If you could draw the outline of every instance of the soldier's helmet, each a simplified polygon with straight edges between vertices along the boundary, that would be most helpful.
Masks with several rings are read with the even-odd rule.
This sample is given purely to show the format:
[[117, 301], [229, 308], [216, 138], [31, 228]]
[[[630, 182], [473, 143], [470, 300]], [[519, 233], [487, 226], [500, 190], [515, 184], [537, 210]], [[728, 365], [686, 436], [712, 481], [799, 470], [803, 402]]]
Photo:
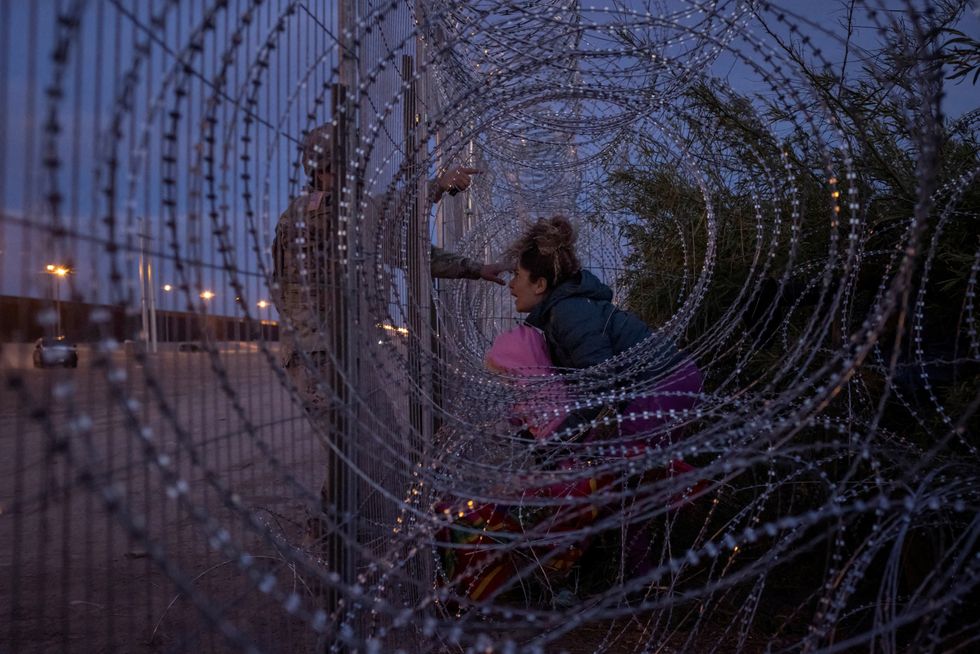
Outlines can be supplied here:
[[307, 176], [312, 179], [317, 172], [331, 170], [333, 155], [333, 139], [332, 135], [333, 129], [330, 124], [323, 124], [312, 129], [305, 137], [301, 149], [302, 163]]

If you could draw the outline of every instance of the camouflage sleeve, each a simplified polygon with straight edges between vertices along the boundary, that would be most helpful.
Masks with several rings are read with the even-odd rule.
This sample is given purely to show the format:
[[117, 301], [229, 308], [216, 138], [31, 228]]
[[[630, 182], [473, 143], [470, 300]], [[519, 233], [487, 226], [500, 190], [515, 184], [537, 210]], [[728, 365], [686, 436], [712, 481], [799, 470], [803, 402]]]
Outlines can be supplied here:
[[436, 246], [432, 246], [430, 256], [431, 277], [436, 278], [455, 278], [480, 279], [482, 264], [478, 262], [458, 254], [449, 252]]
[[[482, 264], [459, 254], [449, 252], [433, 245], [430, 251], [430, 274], [432, 278], [464, 279], [481, 279]], [[396, 212], [404, 210], [404, 205], [412, 196], [404, 189], [399, 188], [381, 196], [368, 196], [364, 212], [363, 219], [369, 233], [383, 222], [386, 209]], [[391, 238], [399, 236], [397, 232], [389, 229], [389, 240], [381, 244], [382, 250], [376, 256], [384, 256], [399, 252], [398, 244], [391, 242]], [[427, 201], [436, 202], [442, 195], [435, 180], [429, 180], [427, 187]]]

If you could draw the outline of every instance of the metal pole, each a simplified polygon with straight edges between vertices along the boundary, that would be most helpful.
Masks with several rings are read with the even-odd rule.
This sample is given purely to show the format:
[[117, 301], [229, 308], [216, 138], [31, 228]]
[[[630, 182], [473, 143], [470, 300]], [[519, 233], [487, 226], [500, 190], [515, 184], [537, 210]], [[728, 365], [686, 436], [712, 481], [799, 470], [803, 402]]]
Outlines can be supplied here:
[[143, 230], [143, 219], [139, 218], [139, 229], [138, 233], [139, 243], [138, 276], [140, 287], [141, 327], [140, 337], [146, 347], [147, 344], [148, 334], [148, 323], [146, 293], [146, 281], [144, 269], [144, 250], [145, 248]]
[[61, 312], [60, 289], [60, 285], [58, 282], [58, 275], [53, 275], [54, 292], [56, 301], [56, 314], [57, 328], [56, 337], [62, 336], [62, 317]]
[[156, 294], [156, 288], [153, 280], [152, 263], [152, 255], [147, 261], [147, 284], [149, 293], [150, 341], [150, 352], [157, 353], [158, 332], [157, 329], [156, 304], [155, 300]]

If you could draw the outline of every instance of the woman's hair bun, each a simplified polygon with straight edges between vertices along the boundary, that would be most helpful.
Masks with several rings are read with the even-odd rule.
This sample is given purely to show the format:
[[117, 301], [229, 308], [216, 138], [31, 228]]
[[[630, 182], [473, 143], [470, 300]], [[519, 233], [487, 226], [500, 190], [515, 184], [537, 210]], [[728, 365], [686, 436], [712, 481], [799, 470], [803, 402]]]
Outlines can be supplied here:
[[570, 221], [562, 215], [556, 215], [549, 218], [540, 219], [530, 230], [530, 236], [540, 253], [545, 256], [550, 256], [563, 250], [573, 250], [576, 239], [576, 233]]
[[576, 232], [569, 219], [562, 215], [556, 215], [549, 218], [541, 218], [524, 233], [508, 250], [508, 258], [515, 259], [536, 278], [545, 277], [552, 287], [580, 270], [580, 265], [575, 250]]

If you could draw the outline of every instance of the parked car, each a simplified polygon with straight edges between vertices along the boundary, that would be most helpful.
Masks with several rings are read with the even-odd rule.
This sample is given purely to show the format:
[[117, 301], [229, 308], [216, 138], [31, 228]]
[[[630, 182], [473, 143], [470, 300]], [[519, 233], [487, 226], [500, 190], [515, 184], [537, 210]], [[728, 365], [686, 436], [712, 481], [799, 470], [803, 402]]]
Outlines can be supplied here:
[[78, 352], [75, 344], [63, 338], [53, 338], [43, 337], [37, 339], [33, 353], [33, 363], [35, 368], [58, 367], [76, 368], [78, 364]]

